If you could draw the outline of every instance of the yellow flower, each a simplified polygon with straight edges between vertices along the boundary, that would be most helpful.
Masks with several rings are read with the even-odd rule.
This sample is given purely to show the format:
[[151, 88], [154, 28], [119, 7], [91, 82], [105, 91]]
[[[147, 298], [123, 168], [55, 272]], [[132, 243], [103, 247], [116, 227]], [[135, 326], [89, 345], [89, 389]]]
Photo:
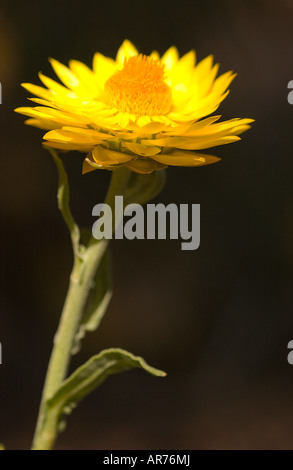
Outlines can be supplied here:
[[229, 92], [228, 87], [236, 75], [229, 71], [217, 77], [219, 64], [213, 65], [213, 59], [211, 55], [196, 64], [195, 52], [191, 51], [180, 58], [177, 49], [173, 47], [169, 48], [161, 58], [155, 50], [148, 56], [140, 54], [131, 42], [125, 40], [119, 49], [115, 60], [96, 53], [93, 59], [93, 70], [77, 60], [70, 60], [69, 69], [54, 59], [49, 60], [62, 85], [39, 72], [39, 77], [46, 88], [27, 83], [21, 85], [38, 98], [29, 98], [39, 106], [17, 108], [16, 111], [30, 117], [25, 123], [50, 131], [44, 135], [46, 145], [63, 151], [76, 150], [87, 153], [83, 167], [83, 173], [99, 168], [112, 170], [121, 164], [138, 173], [150, 173], [170, 165], [181, 166], [197, 166], [212, 163], [220, 159], [197, 151], [233, 142], [240, 139], [238, 135], [250, 128], [251, 119], [235, 119], [219, 122], [220, 115], [208, 116], [216, 111]]

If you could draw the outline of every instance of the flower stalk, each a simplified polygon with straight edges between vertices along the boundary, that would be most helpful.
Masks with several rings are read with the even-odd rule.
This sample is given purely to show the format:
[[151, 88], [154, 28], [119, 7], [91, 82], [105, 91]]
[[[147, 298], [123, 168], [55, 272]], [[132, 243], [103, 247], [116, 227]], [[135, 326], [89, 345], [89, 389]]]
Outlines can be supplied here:
[[[90, 289], [92, 288], [94, 277], [105, 252], [109, 241], [105, 239], [98, 241], [92, 237], [81, 258], [75, 254], [74, 264], [70, 278], [70, 283], [58, 329], [54, 339], [54, 345], [49, 363], [42, 396], [38, 420], [32, 449], [37, 450], [47, 450], [52, 448], [58, 433], [57, 424], [57, 417], [52, 416], [45, 420], [45, 409], [47, 401], [51, 398], [62, 383], [66, 376], [71, 356], [76, 333], [81, 322], [88, 297]], [[112, 176], [105, 202], [112, 208], [115, 200], [115, 195], [120, 194], [124, 195], [130, 176], [130, 171], [123, 167], [112, 172]]]

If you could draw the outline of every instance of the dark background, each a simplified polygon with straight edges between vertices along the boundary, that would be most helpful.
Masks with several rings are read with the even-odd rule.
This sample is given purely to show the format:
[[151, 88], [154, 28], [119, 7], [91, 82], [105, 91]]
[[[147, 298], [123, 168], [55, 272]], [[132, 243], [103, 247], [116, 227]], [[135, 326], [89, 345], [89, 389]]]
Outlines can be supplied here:
[[[0, 440], [10, 449], [24, 449], [30, 446], [47, 362], [67, 287], [72, 259], [67, 231], [56, 206], [56, 170], [50, 156], [41, 146], [42, 131], [25, 126], [23, 117], [12, 112], [15, 107], [27, 105], [27, 92], [19, 86], [21, 82], [38, 83], [38, 70], [55, 77], [46, 58], [53, 57], [66, 64], [72, 57], [90, 65], [95, 51], [114, 57], [123, 39], [128, 38], [145, 54], [156, 48], [161, 54], [174, 43], [182, 55], [194, 47], [200, 60], [212, 52], [222, 72], [232, 69], [238, 73], [230, 94], [220, 108], [223, 118], [250, 117], [256, 120], [252, 130], [244, 134], [241, 142], [216, 149], [215, 154], [223, 158], [219, 164], [195, 169], [169, 167], [166, 187], [157, 200], [166, 203], [199, 203], [201, 207], [201, 245], [197, 251], [181, 251], [179, 241], [113, 241], [114, 298], [99, 331], [88, 335], [81, 353], [73, 360], [76, 366], [104, 347], [120, 346], [144, 357], [151, 364], [168, 371], [167, 379], [155, 378], [140, 371], [134, 371], [113, 377], [78, 407], [70, 417], [67, 429], [59, 438], [57, 448], [106, 449], [292, 449], [293, 399], [293, 367], [287, 363], [287, 344], [293, 337], [293, 217], [293, 107], [287, 103], [287, 84], [293, 77], [293, 3], [289, 0], [239, 0], [162, 2], [158, 1], [29, 1], [2, 0], [0, 11], [0, 76], [3, 92], [0, 114], [1, 179], [0, 192], [1, 246], [0, 340], [3, 350], [3, 363], [0, 367]], [[70, 176], [73, 212], [80, 224], [92, 226], [92, 206], [103, 200], [110, 176], [106, 170], [81, 176], [81, 155], [73, 152], [63, 157]]]

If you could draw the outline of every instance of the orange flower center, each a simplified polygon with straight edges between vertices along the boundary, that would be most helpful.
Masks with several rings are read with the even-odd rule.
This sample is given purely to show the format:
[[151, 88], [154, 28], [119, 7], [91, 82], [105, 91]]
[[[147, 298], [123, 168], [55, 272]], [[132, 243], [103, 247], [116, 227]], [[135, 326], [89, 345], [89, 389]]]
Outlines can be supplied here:
[[121, 112], [125, 112], [138, 115], [161, 115], [169, 112], [172, 104], [171, 90], [164, 80], [164, 65], [157, 61], [145, 55], [138, 55], [125, 59], [123, 69], [115, 73], [109, 78], [105, 84], [104, 93], [104, 101], [109, 105], [117, 109]]

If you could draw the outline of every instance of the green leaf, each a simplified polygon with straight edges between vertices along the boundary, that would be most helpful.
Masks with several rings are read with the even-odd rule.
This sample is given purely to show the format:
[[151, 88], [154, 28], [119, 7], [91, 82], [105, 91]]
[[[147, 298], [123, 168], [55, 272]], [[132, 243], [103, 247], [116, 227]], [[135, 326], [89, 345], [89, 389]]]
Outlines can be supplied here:
[[133, 203], [142, 205], [146, 203], [157, 196], [162, 190], [165, 184], [166, 178], [166, 173], [163, 169], [159, 171], [156, 171], [150, 174], [142, 174], [132, 173], [125, 193], [124, 200], [124, 204], [127, 205]]
[[72, 354], [76, 354], [80, 349], [81, 340], [83, 339], [87, 332], [94, 332], [99, 326], [105, 313], [106, 313], [108, 306], [112, 297], [112, 288], [110, 264], [110, 259], [109, 248], [104, 254], [95, 276], [92, 288], [89, 294], [89, 297], [84, 316], [75, 338], [75, 342], [72, 350]]
[[166, 376], [166, 373], [150, 366], [140, 357], [118, 348], [110, 348], [102, 351], [88, 360], [88, 361], [73, 372], [73, 374], [67, 378], [55, 393], [52, 398], [47, 401], [47, 416], [53, 414], [59, 422], [59, 429], [64, 428], [65, 423], [60, 420], [64, 414], [70, 414], [79, 402], [103, 383], [108, 376], [135, 368], [140, 368], [155, 376]]
[[66, 223], [71, 235], [72, 244], [75, 255], [79, 255], [79, 245], [80, 233], [78, 225], [75, 222], [71, 212], [69, 202], [70, 198], [69, 187], [68, 179], [66, 171], [62, 161], [55, 150], [51, 148], [43, 146], [48, 150], [52, 157], [57, 167], [59, 177], [58, 186], [57, 198], [58, 202], [58, 207]]

